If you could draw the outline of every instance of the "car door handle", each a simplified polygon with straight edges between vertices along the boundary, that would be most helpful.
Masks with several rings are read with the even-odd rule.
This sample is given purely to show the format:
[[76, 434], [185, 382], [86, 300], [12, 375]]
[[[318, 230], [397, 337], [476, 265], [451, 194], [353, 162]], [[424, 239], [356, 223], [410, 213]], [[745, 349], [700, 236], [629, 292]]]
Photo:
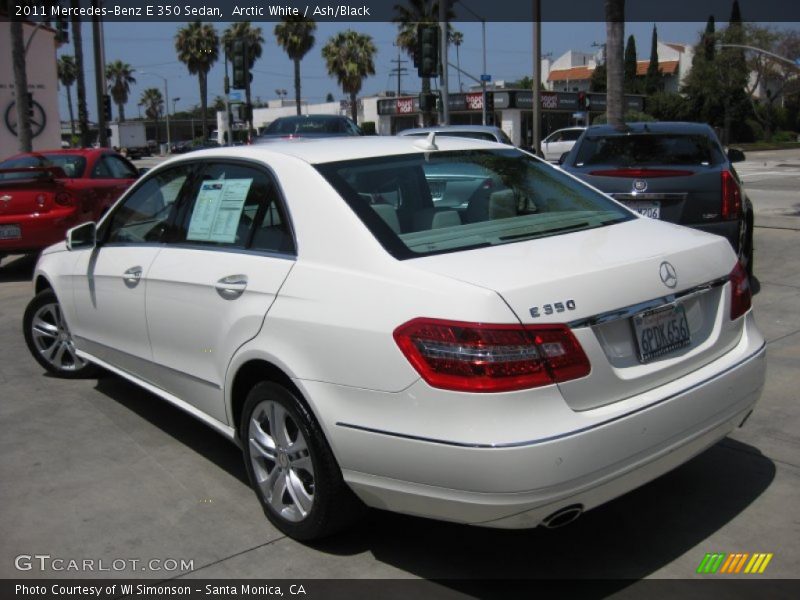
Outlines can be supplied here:
[[215, 288], [217, 292], [223, 299], [232, 300], [241, 296], [247, 287], [248, 279], [246, 275], [239, 274], [225, 277], [217, 281], [215, 285]]
[[123, 279], [126, 285], [130, 288], [136, 287], [141, 280], [142, 272], [142, 266], [135, 266], [126, 270], [123, 274]]

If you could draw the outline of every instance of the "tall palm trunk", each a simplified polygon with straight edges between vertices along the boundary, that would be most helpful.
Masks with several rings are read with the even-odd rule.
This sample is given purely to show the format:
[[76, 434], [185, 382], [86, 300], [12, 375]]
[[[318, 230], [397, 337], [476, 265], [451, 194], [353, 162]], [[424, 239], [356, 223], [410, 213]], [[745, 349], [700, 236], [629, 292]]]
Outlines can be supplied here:
[[[421, 90], [423, 95], [430, 93], [431, 89], [431, 82], [429, 77], [423, 77], [421, 81]], [[428, 111], [422, 111], [422, 126], [427, 127], [432, 126], [432, 112]]]
[[301, 93], [300, 70], [300, 59], [298, 58], [293, 59], [294, 65], [294, 81], [295, 93], [296, 113], [299, 117], [302, 113], [301, 108]]
[[350, 93], [351, 117], [354, 123], [358, 123], [358, 116], [357, 95], [355, 91]]
[[[75, 131], [74, 116], [72, 99], [71, 94], [71, 86], [66, 86], [68, 108], [70, 120], [70, 125], [71, 137], [75, 137]], [[69, 143], [72, 144], [72, 139]]]
[[459, 92], [463, 92], [463, 87], [461, 78], [460, 61], [460, 56], [459, 52], [460, 44], [459, 44], [454, 47], [456, 48], [458, 73]]
[[607, 87], [607, 122], [614, 127], [622, 127], [624, 121], [623, 117], [624, 109], [623, 83], [624, 43], [624, 0], [605, 0], [605, 11], [607, 36], [606, 51]]
[[[76, 74], [78, 109], [78, 115], [81, 143], [81, 147], [89, 147], [91, 144], [89, 126], [84, 69], [82, 38], [81, 23], [79, 18], [73, 18], [72, 22], [73, 36], [76, 70]], [[80, 8], [80, 4], [79, 0], [71, 0], [71, 5], [76, 11]]]
[[28, 89], [25, 54], [25, 45], [22, 21], [15, 18], [11, 22], [12, 56], [16, 102], [18, 149], [22, 152], [30, 152], [32, 148], [32, 133], [29, 115], [29, 98], [27, 93]]
[[[206, 121], [207, 113], [207, 74], [201, 70], [198, 73], [198, 78], [200, 89], [201, 108], [202, 126], [202, 136], [203, 140], [207, 140], [207, 125]], [[248, 96], [246, 100], [249, 107], [250, 98]]]
[[118, 108], [118, 120], [117, 118], [118, 123], [120, 122], [124, 122], [125, 120], [124, 107], [124, 103], [119, 103], [117, 104]]

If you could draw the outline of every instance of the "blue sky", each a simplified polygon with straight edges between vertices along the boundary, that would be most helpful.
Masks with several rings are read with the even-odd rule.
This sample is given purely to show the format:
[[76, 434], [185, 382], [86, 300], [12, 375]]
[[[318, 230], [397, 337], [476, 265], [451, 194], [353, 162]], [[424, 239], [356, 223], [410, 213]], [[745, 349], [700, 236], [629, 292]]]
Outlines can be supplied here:
[[[175, 57], [173, 41], [175, 33], [182, 23], [151, 22], [147, 23], [105, 23], [106, 62], [120, 59], [136, 68], [136, 78], [126, 110], [126, 117], [138, 116], [137, 102], [146, 87], [163, 87], [162, 79], [142, 72], [149, 71], [168, 78], [170, 98], [180, 98], [176, 106], [178, 111], [200, 103], [198, 82]], [[315, 45], [303, 61], [301, 67], [303, 97], [313, 103], [323, 101], [329, 91], [338, 99], [344, 97], [335, 80], [327, 75], [320, 53], [322, 47], [332, 35], [349, 27], [372, 36], [378, 50], [375, 60], [376, 74], [365, 81], [362, 95], [396, 88], [396, 79], [388, 75], [394, 65], [390, 61], [397, 58], [397, 48], [393, 45], [397, 29], [393, 23], [318, 23]], [[486, 24], [487, 50], [487, 71], [496, 79], [513, 80], [532, 73], [532, 23], [490, 23]], [[265, 100], [276, 97], [275, 88], [287, 89], [293, 99], [293, 67], [286, 55], [277, 45], [273, 34], [274, 22], [255, 23], [261, 27], [266, 41], [261, 59], [254, 66], [253, 97]], [[542, 52], [557, 57], [570, 49], [593, 52], [592, 42], [605, 42], [605, 23], [542, 23]], [[456, 28], [464, 33], [464, 42], [460, 49], [461, 68], [476, 75], [480, 75], [482, 62], [481, 23], [455, 23]], [[660, 41], [694, 44], [706, 23], [657, 23]], [[91, 23], [83, 25], [90, 118], [94, 119], [95, 111]], [[625, 36], [635, 35], [640, 61], [649, 58], [652, 23], [627, 23]], [[221, 59], [209, 74], [209, 102], [223, 91], [223, 69]], [[403, 91], [419, 90], [419, 79], [410, 62], [403, 65], [410, 70], [403, 80]], [[59, 93], [62, 118], [67, 118], [66, 93], [62, 88]], [[59, 53], [73, 54], [71, 42], [60, 49]], [[228, 24], [214, 24], [220, 34]], [[455, 70], [450, 72], [451, 81], [457, 81]], [[797, 26], [787, 23], [780, 27]], [[456, 63], [453, 52], [450, 61]]]

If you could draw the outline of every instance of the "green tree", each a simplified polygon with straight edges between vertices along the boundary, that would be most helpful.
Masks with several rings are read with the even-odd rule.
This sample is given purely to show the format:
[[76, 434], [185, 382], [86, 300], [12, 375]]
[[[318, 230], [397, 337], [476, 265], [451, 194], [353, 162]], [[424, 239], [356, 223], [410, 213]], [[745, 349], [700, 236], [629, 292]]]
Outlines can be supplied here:
[[106, 77], [108, 87], [114, 102], [118, 107], [118, 122], [125, 122], [124, 108], [128, 101], [131, 85], [136, 83], [136, 79], [133, 76], [134, 69], [127, 63], [125, 63], [120, 60], [116, 60], [106, 65]]
[[58, 59], [57, 66], [57, 72], [59, 81], [66, 90], [67, 96], [68, 112], [69, 112], [71, 136], [75, 137], [75, 131], [74, 116], [71, 89], [75, 82], [77, 77], [76, 67], [74, 57], [70, 55], [63, 55]]
[[139, 103], [144, 107], [146, 117], [154, 121], [156, 134], [156, 142], [160, 142], [159, 131], [159, 122], [164, 109], [164, 98], [158, 88], [147, 88], [142, 92]]
[[207, 140], [207, 129], [208, 83], [207, 79], [209, 71], [218, 58], [219, 54], [219, 38], [216, 31], [212, 25], [198, 20], [188, 24], [177, 31], [175, 38], [175, 47], [179, 61], [185, 64], [190, 74], [197, 75], [199, 81], [202, 122], [202, 138]]
[[624, 78], [623, 65], [624, 17], [624, 0], [604, 0], [607, 39], [606, 37], [606, 67], [607, 77], [606, 81], [607, 97], [607, 122], [614, 127], [621, 127], [625, 124], [623, 120], [624, 104], [623, 82]]
[[[439, 15], [439, 0], [407, 0], [407, 4], [398, 4], [394, 5], [395, 15], [391, 21], [398, 24], [398, 34], [395, 43], [406, 52], [416, 64], [417, 38], [417, 29], [419, 24], [428, 23], [438, 23]], [[421, 80], [421, 88], [423, 93], [429, 93], [431, 89], [430, 78], [426, 77]], [[431, 126], [432, 118], [431, 112], [424, 112], [422, 116], [424, 126]], [[455, 17], [455, 13], [449, 7], [447, 13], [448, 21]], [[448, 36], [451, 30], [448, 24]]]
[[225, 98], [219, 95], [216, 95], [213, 101], [212, 107], [215, 112], [224, 111], [226, 106]]
[[293, 62], [294, 70], [294, 82], [296, 111], [297, 115], [302, 115], [301, 102], [301, 91], [300, 62], [311, 49], [315, 42], [314, 33], [317, 27], [313, 20], [299, 17], [286, 17], [282, 22], [275, 25], [274, 32], [278, 43]]
[[358, 111], [356, 98], [362, 87], [363, 81], [366, 77], [375, 74], [374, 57], [377, 51], [370, 35], [360, 34], [352, 30], [346, 30], [331, 37], [328, 42], [322, 49], [322, 56], [325, 60], [328, 74], [335, 77], [345, 93], [350, 96], [352, 121], [357, 122]]
[[653, 95], [661, 89], [661, 76], [659, 68], [658, 53], [657, 46], [658, 42], [656, 26], [654, 24], [653, 29], [651, 43], [651, 50], [649, 62], [645, 80], [645, 93], [648, 95]]
[[752, 107], [746, 92], [746, 88], [749, 76], [744, 51], [738, 48], [725, 48], [724, 44], [746, 44], [745, 34], [740, 12], [738, 0], [734, 0], [730, 22], [719, 38], [723, 46], [714, 61], [717, 68], [716, 73], [721, 88], [723, 111], [723, 143], [728, 144], [742, 136], [745, 122], [752, 114]]
[[[248, 48], [248, 69], [252, 69], [257, 59], [262, 56], [264, 40], [261, 27], [252, 27], [249, 21], [243, 21], [234, 23], [223, 32], [222, 43], [229, 57], [232, 53], [232, 46], [234, 41], [238, 39], [246, 41]], [[251, 93], [250, 86], [246, 86], [246, 104], [251, 105]]]
[[625, 93], [638, 93], [637, 68], [637, 53], [635, 39], [631, 34], [628, 38], [624, 54], [624, 71], [623, 88]]
[[705, 31], [700, 34], [700, 38], [694, 49], [691, 69], [684, 82], [682, 92], [686, 96], [689, 107], [689, 113], [695, 121], [704, 122], [719, 128], [722, 124], [721, 116], [723, 112], [721, 101], [721, 89], [719, 79], [717, 75], [715, 43], [716, 39], [715, 25], [713, 17], [709, 17]]

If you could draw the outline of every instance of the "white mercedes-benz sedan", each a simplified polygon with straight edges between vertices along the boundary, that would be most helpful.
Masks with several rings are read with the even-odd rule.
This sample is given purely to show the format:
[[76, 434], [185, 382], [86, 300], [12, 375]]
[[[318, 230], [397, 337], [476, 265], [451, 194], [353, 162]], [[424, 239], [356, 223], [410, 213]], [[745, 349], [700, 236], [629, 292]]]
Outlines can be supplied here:
[[189, 154], [166, 162], [144, 175], [99, 221], [70, 229], [66, 242], [47, 248], [34, 271], [35, 296], [24, 314], [24, 335], [34, 357], [47, 371], [65, 377], [86, 377], [101, 367], [131, 381], [191, 414], [241, 446], [250, 480], [268, 518], [284, 533], [301, 540], [328, 535], [350, 522], [364, 505], [427, 517], [498, 528], [555, 527], [680, 465], [744, 423], [760, 395], [765, 375], [765, 342], [753, 319], [748, 278], [725, 238], [638, 216], [605, 195], [529, 154], [496, 143], [436, 136], [424, 138], [356, 138], [286, 142], [257, 147], [222, 148]]

